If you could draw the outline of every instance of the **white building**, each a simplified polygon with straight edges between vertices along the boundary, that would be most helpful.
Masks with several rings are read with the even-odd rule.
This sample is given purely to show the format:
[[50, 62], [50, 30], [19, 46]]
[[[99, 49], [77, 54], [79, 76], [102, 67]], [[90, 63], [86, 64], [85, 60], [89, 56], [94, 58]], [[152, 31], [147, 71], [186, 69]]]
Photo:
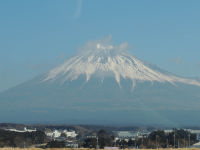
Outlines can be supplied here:
[[119, 139], [120, 140], [125, 139], [123, 140], [128, 139], [134, 139], [138, 137], [139, 135], [139, 133], [138, 132], [128, 131], [118, 131], [116, 132], [117, 136], [117, 139], [115, 140]]
[[79, 148], [79, 145], [77, 141], [66, 141], [66, 147], [69, 148]]
[[164, 129], [164, 133], [168, 134], [173, 132], [175, 130], [170, 129], [166, 129], [165, 131]]
[[184, 130], [188, 131], [193, 134], [196, 134], [196, 137], [199, 142], [200, 140], [200, 130], [194, 130], [190, 129], [186, 129]]
[[25, 127], [24, 126], [24, 130], [10, 129], [4, 129], [7, 131], [20, 132], [22, 133], [27, 132], [36, 132], [37, 131], [36, 128], [34, 130], [30, 129], [28, 129]]
[[56, 138], [60, 137], [61, 136], [61, 132], [57, 130], [54, 130], [52, 134], [53, 137]]
[[68, 137], [75, 138], [78, 134], [75, 133], [75, 131], [59, 130], [55, 130], [51, 131], [52, 130], [46, 130], [45, 133], [48, 137], [57, 138], [61, 136], [61, 134], [65, 134], [67, 138]]
[[75, 138], [78, 134], [75, 133], [75, 131], [70, 131], [64, 130], [63, 133], [68, 137], [70, 137]]

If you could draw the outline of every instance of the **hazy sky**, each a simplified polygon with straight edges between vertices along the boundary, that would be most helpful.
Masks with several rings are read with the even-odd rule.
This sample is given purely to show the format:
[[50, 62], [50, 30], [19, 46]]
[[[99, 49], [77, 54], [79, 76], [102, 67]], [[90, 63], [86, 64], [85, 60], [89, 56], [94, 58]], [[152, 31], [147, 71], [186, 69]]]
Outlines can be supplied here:
[[155, 64], [168, 71], [181, 76], [190, 77], [200, 77], [200, 0], [169, 0], [165, 1], [157, 0], [88, 0], [61, 0], [57, 1], [53, 0], [0, 0], [0, 91], [7, 89], [21, 83], [47, 71], [76, 53], [78, 47], [79, 47], [89, 40], [100, 39], [112, 35], [112, 42], [117, 44], [126, 41], [131, 47], [129, 52], [142, 60]]

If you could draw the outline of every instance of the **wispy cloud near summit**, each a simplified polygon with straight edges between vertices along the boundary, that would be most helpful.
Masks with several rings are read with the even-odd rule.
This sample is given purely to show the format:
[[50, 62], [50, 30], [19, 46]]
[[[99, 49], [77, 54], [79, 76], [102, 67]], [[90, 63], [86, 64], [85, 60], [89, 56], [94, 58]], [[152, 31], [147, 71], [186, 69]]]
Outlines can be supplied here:
[[115, 54], [126, 53], [128, 51], [129, 45], [128, 47], [128, 42], [123, 42], [118, 45], [112, 43], [112, 37], [110, 34], [108, 37], [100, 39], [101, 40], [91, 40], [87, 42], [83, 46], [79, 47], [78, 52], [80, 55], [91, 54], [96, 53], [94, 54], [100, 53], [113, 54], [113, 55]]

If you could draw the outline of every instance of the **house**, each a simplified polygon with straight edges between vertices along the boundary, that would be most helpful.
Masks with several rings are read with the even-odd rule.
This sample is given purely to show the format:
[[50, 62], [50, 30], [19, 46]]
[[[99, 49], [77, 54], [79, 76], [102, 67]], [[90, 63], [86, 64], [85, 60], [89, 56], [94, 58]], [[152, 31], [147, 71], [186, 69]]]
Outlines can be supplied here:
[[75, 131], [71, 131], [63, 130], [63, 132], [66, 136], [67, 137], [75, 138], [78, 134], [75, 133]]
[[65, 143], [67, 148], [79, 148], [79, 145], [77, 141], [66, 141]]

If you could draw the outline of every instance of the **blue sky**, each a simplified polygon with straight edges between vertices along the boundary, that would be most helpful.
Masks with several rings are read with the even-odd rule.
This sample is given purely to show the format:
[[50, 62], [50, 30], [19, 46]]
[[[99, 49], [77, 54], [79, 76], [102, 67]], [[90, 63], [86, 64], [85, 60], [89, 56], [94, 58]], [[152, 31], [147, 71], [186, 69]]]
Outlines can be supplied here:
[[184, 77], [200, 77], [200, 8], [200, 0], [169, 0], [165, 1], [157, 0], [103, 0], [99, 1], [89, 0], [61, 0], [57, 1], [53, 0], [17, 0], [0, 0], [0, 91], [3, 91], [43, 73], [55, 66], [76, 53], [78, 47], [79, 47], [89, 40], [100, 39], [112, 35], [112, 43], [117, 44], [127, 40], [130, 47], [129, 52], [135, 56], [141, 59], [156, 65], [168, 71]]

